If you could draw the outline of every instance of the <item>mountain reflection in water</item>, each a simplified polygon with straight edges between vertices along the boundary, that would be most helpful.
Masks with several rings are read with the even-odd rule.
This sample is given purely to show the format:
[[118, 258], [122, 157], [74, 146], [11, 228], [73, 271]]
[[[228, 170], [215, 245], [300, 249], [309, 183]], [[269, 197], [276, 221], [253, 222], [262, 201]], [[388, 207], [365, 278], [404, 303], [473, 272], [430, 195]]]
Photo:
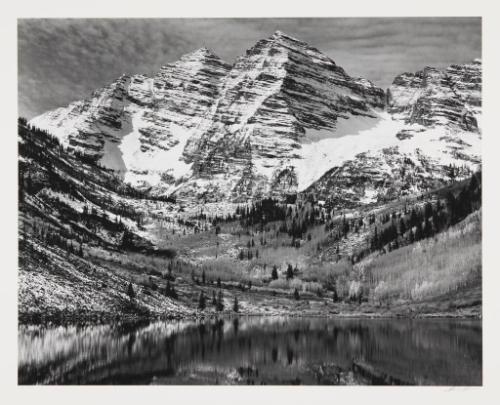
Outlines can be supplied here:
[[482, 326], [479, 320], [337, 319], [313, 318], [240, 317], [205, 321], [156, 322], [147, 324], [133, 324], [127, 323], [91, 326], [20, 326], [18, 332], [18, 384], [310, 384], [413, 384], [436, 385], [482, 385]]

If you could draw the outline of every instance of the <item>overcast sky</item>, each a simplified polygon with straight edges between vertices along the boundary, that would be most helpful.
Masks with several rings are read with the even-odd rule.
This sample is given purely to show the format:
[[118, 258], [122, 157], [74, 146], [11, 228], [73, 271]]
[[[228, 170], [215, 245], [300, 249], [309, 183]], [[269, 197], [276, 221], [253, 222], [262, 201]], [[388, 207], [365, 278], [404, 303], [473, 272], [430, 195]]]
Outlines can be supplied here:
[[329, 56], [352, 76], [364, 77], [384, 88], [388, 87], [395, 75], [407, 71], [415, 71], [427, 66], [443, 67], [453, 63], [462, 63], [481, 56], [481, 18], [414, 18], [362, 19], [358, 18], [318, 19], [267, 19], [42, 19], [18, 20], [19, 115], [30, 118], [43, 112], [89, 96], [93, 90], [109, 83], [122, 74], [154, 74], [164, 63], [176, 61], [181, 55], [205, 46], [211, 49], [224, 60], [231, 63], [260, 39], [270, 36], [274, 31], [279, 30], [305, 41]]

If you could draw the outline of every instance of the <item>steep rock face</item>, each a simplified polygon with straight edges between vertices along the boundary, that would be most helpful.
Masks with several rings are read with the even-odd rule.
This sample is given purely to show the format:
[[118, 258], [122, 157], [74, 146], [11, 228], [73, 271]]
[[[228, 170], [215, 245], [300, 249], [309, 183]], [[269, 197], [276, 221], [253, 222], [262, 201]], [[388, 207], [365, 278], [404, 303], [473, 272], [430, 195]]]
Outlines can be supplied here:
[[429, 127], [433, 127], [441, 125], [447, 125], [468, 131], [478, 132], [478, 116], [480, 116], [482, 79], [481, 74], [481, 60], [476, 60], [471, 63], [462, 65], [452, 65], [446, 69], [440, 70], [431, 67], [427, 67], [421, 71], [414, 73], [405, 73], [396, 77], [388, 92], [388, 109], [396, 117], [410, 124], [416, 123]]
[[157, 75], [148, 82], [151, 87], [149, 94], [151, 98], [149, 103], [150, 109], [142, 118], [148, 123], [146, 128], [141, 131], [140, 144], [161, 147], [165, 141], [172, 137], [174, 131], [167, 126], [165, 131], [165, 121], [188, 128], [202, 127], [210, 107], [218, 96], [222, 80], [230, 67], [206, 48], [203, 48], [190, 54], [185, 55], [177, 62], [164, 66]]
[[[29, 122], [58, 136], [64, 143], [100, 161], [102, 165], [120, 172], [125, 182], [158, 194], [174, 194], [178, 199], [193, 203], [243, 200], [301, 192], [340, 203], [361, 203], [419, 192], [454, 176], [464, 175], [480, 165], [481, 62], [477, 61], [440, 70], [428, 67], [417, 73], [405, 73], [396, 77], [387, 94], [366, 80], [351, 77], [328, 57], [305, 43], [277, 31], [271, 37], [261, 40], [231, 67], [205, 48], [195, 51], [164, 67], [153, 78], [142, 75], [122, 76], [110, 85], [94, 92], [90, 98], [39, 116]], [[404, 176], [399, 168], [405, 168]]]
[[402, 152], [398, 146], [393, 146], [378, 151], [358, 153], [353, 159], [348, 160], [324, 174], [321, 178], [301, 194], [307, 198], [312, 197], [316, 200], [324, 201], [330, 207], [355, 207], [365, 204], [385, 202], [418, 194], [423, 191], [435, 189], [450, 181], [469, 177], [472, 173], [471, 169], [467, 166], [442, 165], [441, 159], [427, 155], [417, 148], [414, 152]]
[[60, 108], [43, 114], [33, 119], [31, 123], [36, 126], [47, 130], [60, 139], [65, 144], [82, 151], [91, 156], [98, 156], [104, 147], [106, 137], [114, 138], [114, 134], [122, 128], [122, 115], [125, 103], [126, 90], [130, 83], [130, 79], [126, 76], [122, 76], [110, 85], [94, 91], [89, 99], [72, 103], [67, 108]]
[[339, 162], [303, 193], [338, 205], [352, 206], [362, 203], [369, 203], [407, 196], [438, 187], [451, 180], [465, 178], [480, 167], [481, 163], [481, 61], [461, 65], [454, 65], [442, 70], [428, 67], [416, 73], [405, 73], [396, 77], [388, 92], [388, 110], [396, 127], [387, 133], [395, 133], [395, 140], [381, 134], [379, 147], [367, 147], [365, 152], [357, 154], [355, 158]]
[[[220, 184], [218, 177], [224, 177], [225, 189], [223, 193], [242, 198], [254, 195], [296, 190], [301, 173], [290, 174], [294, 167], [293, 160], [301, 157], [302, 144], [311, 142], [307, 130], [335, 132], [339, 121], [359, 117], [376, 118], [378, 110], [384, 108], [384, 92], [365, 80], [352, 78], [329, 58], [317, 50], [300, 41], [277, 31], [269, 38], [260, 41], [242, 57], [238, 59], [226, 78], [219, 100], [215, 103], [211, 125], [185, 154], [194, 164], [195, 179], [213, 179]], [[181, 187], [178, 193], [191, 192], [192, 188]]]
[[88, 100], [80, 101], [71, 104], [66, 108], [61, 108], [44, 114], [31, 120], [30, 124], [47, 130], [60, 138], [64, 144], [79, 150], [83, 153], [96, 159], [104, 166], [121, 172], [126, 181], [138, 187], [149, 187], [160, 184], [168, 188], [177, 179], [189, 173], [189, 165], [183, 161], [182, 154], [189, 137], [194, 135], [208, 123], [206, 115], [219, 93], [221, 80], [229, 70], [229, 66], [208, 50], [204, 48], [184, 56], [177, 62], [163, 66], [159, 73], [150, 78], [143, 75], [128, 76], [124, 75], [112, 84], [94, 92]]

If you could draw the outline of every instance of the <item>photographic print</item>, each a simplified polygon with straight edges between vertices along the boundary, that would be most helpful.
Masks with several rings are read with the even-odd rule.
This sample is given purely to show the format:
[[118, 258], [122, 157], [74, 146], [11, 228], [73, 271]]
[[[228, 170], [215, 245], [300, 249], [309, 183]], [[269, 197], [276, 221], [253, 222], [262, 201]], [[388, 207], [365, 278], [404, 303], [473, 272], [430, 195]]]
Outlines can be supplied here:
[[18, 357], [18, 385], [411, 385], [482, 386], [482, 104], [481, 17], [386, 18], [18, 19], [18, 33]]

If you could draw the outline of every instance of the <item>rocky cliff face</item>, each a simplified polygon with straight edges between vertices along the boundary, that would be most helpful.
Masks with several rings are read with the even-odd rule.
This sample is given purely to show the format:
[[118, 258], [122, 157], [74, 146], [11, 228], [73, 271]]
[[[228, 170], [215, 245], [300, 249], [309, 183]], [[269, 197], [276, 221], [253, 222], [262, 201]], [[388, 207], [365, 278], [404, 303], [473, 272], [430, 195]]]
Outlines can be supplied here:
[[472, 170], [480, 164], [481, 63], [477, 61], [464, 65], [455, 65], [443, 70], [428, 68], [414, 74], [406, 73], [397, 77], [387, 93], [366, 80], [352, 77], [328, 57], [305, 43], [277, 31], [271, 37], [261, 40], [230, 66], [206, 49], [201, 49], [165, 66], [153, 77], [138, 75], [121, 77], [109, 86], [94, 92], [90, 98], [44, 114], [32, 120], [31, 124], [50, 131], [67, 145], [99, 160], [102, 165], [118, 171], [126, 182], [158, 194], [174, 194], [181, 200], [202, 201], [243, 200], [306, 190], [323, 199], [368, 202], [396, 194], [416, 192], [438, 181]]
[[391, 120], [396, 124], [395, 139], [379, 137], [381, 148], [367, 148], [366, 152], [356, 154], [355, 159], [349, 159], [334, 167], [306, 190], [305, 194], [312, 194], [333, 204], [351, 206], [364, 202], [368, 203], [401, 197], [438, 187], [448, 181], [467, 177], [481, 166], [481, 152], [480, 148], [481, 132], [480, 122], [481, 114], [481, 62], [477, 59], [471, 63], [460, 65], [454, 65], [442, 70], [429, 67], [415, 73], [405, 73], [396, 77], [392, 85], [388, 90], [388, 104], [387, 109], [391, 116]]
[[32, 120], [31, 124], [47, 130], [57, 136], [67, 145], [99, 160], [103, 166], [119, 171], [126, 181], [138, 187], [158, 186], [168, 189], [174, 182], [190, 172], [190, 165], [184, 162], [182, 155], [189, 137], [193, 137], [209, 123], [207, 116], [211, 106], [218, 97], [222, 81], [229, 69], [228, 65], [206, 49], [201, 49], [184, 56], [177, 62], [163, 66], [158, 74], [153, 77], [147, 77], [143, 75], [123, 76], [109, 86], [94, 92], [88, 100], [76, 102], [67, 107], [46, 113]]
[[[194, 180], [203, 179], [219, 189], [221, 194], [229, 194], [234, 198], [245, 198], [256, 195], [296, 191], [302, 174], [295, 171], [293, 161], [300, 157], [302, 145], [311, 141], [307, 130], [335, 132], [340, 120], [348, 120], [354, 117], [376, 118], [378, 109], [384, 108], [384, 92], [366, 80], [352, 78], [324, 54], [302, 42], [277, 31], [269, 38], [260, 41], [235, 63], [225, 79], [220, 98], [215, 103], [210, 125], [185, 155], [193, 162]], [[193, 192], [192, 187], [185, 187], [178, 192], [186, 195]]]
[[388, 92], [388, 109], [394, 116], [411, 124], [415, 123], [430, 127], [441, 125], [447, 125], [468, 131], [479, 132], [478, 119], [480, 115], [481, 99], [481, 61], [476, 60], [472, 63], [461, 65], [453, 65], [443, 70], [427, 67], [421, 71], [414, 73], [405, 73], [396, 77]]

